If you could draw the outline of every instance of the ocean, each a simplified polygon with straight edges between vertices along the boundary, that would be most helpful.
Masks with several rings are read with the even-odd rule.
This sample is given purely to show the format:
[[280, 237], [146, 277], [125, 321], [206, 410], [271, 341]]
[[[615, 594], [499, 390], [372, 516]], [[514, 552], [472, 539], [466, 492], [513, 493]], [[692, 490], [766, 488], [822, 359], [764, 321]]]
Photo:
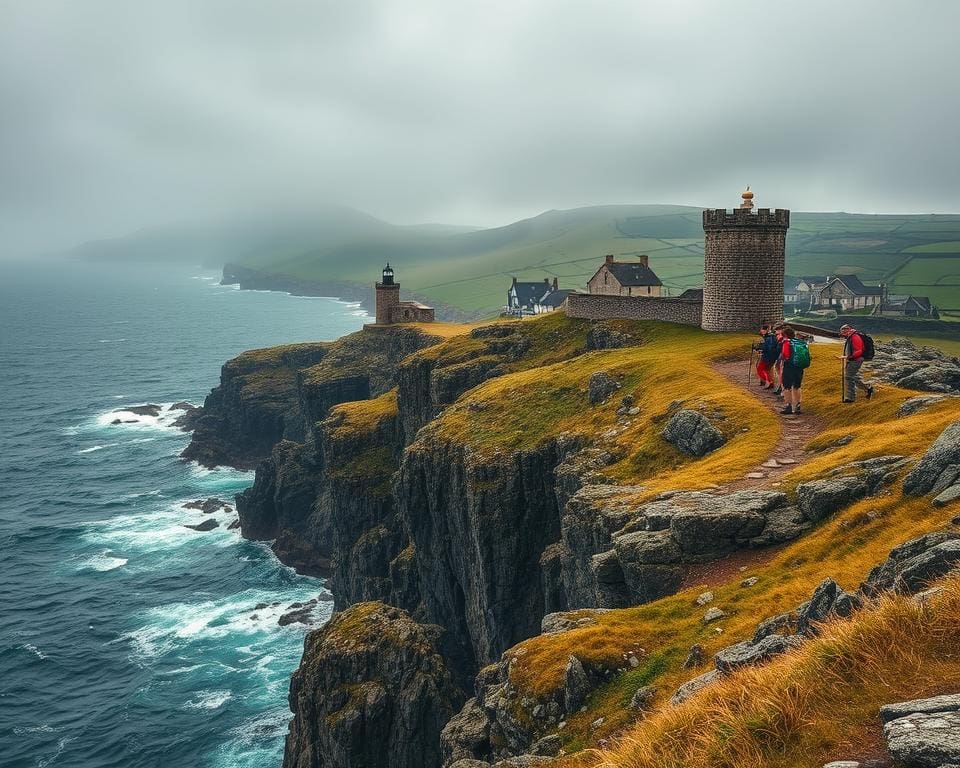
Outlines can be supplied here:
[[[289, 676], [299, 663], [306, 626], [276, 623], [287, 605], [326, 594], [321, 580], [300, 576], [278, 562], [265, 544], [245, 541], [227, 526], [235, 514], [214, 513], [221, 526], [206, 533], [185, 528], [209, 517], [183, 504], [214, 495], [228, 501], [253, 481], [253, 473], [228, 469], [206, 470], [178, 459], [189, 437], [173, 426], [170, 405], [183, 399], [199, 405], [218, 379], [221, 363], [246, 349], [300, 341], [333, 339], [358, 329], [368, 319], [360, 307], [328, 299], [239, 290], [217, 284], [218, 272], [191, 267], [64, 263], [43, 265], [0, 264], [0, 764], [6, 768], [196, 766], [226, 768], [279, 766], [289, 713], [286, 701]], [[158, 417], [132, 415], [124, 408], [149, 403], [163, 406]]]

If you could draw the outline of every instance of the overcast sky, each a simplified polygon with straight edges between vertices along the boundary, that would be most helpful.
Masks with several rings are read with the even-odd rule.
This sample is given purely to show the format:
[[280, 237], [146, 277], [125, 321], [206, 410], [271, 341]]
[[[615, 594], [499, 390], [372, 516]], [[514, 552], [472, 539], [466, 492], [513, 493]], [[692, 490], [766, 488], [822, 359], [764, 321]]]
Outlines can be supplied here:
[[396, 223], [437, 221], [495, 226], [548, 209], [618, 202], [734, 206], [745, 183], [753, 185], [759, 206], [875, 212], [960, 212], [960, 2], [811, 1], [485, 0], [477, 3], [452, 0], [161, 0], [0, 0], [0, 253], [54, 248], [154, 225], [333, 202], [353, 206]]

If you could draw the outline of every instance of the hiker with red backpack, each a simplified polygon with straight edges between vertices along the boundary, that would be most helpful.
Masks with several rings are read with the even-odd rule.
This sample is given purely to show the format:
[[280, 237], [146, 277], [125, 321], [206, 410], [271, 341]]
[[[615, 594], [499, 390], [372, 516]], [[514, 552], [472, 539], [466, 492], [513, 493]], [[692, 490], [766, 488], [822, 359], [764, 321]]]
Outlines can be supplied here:
[[783, 339], [780, 352], [780, 358], [782, 362], [781, 383], [785, 405], [781, 412], [783, 414], [801, 414], [801, 388], [804, 370], [810, 365], [810, 353], [806, 342], [797, 338], [793, 327], [787, 326], [782, 329]]
[[860, 332], [845, 323], [840, 329], [840, 334], [845, 338], [844, 351], [840, 357], [843, 361], [843, 403], [852, 403], [856, 401], [857, 389], [863, 389], [868, 400], [872, 398], [874, 393], [874, 386], [864, 382], [861, 375], [861, 369], [864, 362], [874, 359], [874, 343], [872, 338], [866, 334]]

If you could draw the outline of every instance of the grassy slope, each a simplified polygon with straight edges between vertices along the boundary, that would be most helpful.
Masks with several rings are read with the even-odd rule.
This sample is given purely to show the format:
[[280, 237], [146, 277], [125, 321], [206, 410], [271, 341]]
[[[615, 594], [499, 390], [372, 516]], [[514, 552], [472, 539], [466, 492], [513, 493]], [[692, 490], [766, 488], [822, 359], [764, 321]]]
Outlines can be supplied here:
[[[645, 252], [662, 281], [673, 291], [702, 284], [703, 245], [700, 208], [676, 206], [605, 206], [550, 212], [500, 228], [453, 234], [395, 227], [378, 222], [366, 236], [353, 229], [312, 249], [262, 250], [242, 261], [249, 266], [305, 278], [369, 282], [387, 259], [395, 264], [403, 288], [470, 311], [494, 311], [503, 304], [511, 276], [532, 280], [556, 276], [563, 287], [582, 288], [606, 252], [628, 259]], [[867, 281], [887, 280], [896, 291], [927, 295], [943, 306], [960, 306], [960, 216], [874, 216], [837, 213], [793, 213], [787, 248], [787, 272], [794, 275], [854, 271]]]
[[[640, 347], [589, 353], [556, 361], [541, 357], [545, 367], [521, 370], [476, 386], [421, 434], [421, 439], [448, 438], [468, 443], [477, 458], [524, 449], [561, 432], [587, 434], [622, 456], [607, 472], [617, 483], [642, 483], [645, 489], [630, 491], [639, 502], [665, 489], [694, 488], [735, 480], [768, 457], [779, 436], [778, 418], [712, 370], [710, 361], [744, 354], [749, 337], [737, 334], [706, 334], [696, 329], [653, 323], [629, 323], [633, 331], [645, 339]], [[574, 650], [587, 666], [621, 667], [626, 653], [640, 653], [641, 666], [617, 675], [594, 695], [586, 712], [572, 718], [562, 733], [568, 750], [576, 750], [629, 728], [636, 715], [625, 706], [639, 685], [656, 684], [660, 706], [676, 687], [699, 672], [681, 668], [689, 646], [700, 642], [708, 655], [733, 642], [750, 637], [758, 621], [799, 604], [826, 575], [852, 590], [895, 544], [944, 525], [955, 511], [932, 508], [926, 499], [902, 499], [898, 487], [853, 505], [797, 541], [780, 549], [748, 570], [712, 586], [717, 604], [731, 616], [722, 622], [705, 626], [693, 601], [703, 587], [699, 585], [674, 596], [643, 606], [604, 613], [595, 624], [559, 635], [535, 637], [507, 652], [517, 658], [510, 676], [520, 695], [544, 699], [560, 688], [567, 658]], [[884, 386], [872, 402], [838, 408], [836, 348], [815, 345], [804, 396], [806, 410], [823, 420], [824, 432], [812, 443], [813, 457], [784, 479], [786, 490], [835, 466], [868, 457], [891, 454], [920, 455], [957, 413], [950, 402], [905, 419], [895, 419], [896, 407], [915, 393]], [[676, 453], [658, 437], [670, 402], [676, 398], [724, 415], [718, 423], [730, 439], [724, 447], [704, 459], [693, 460]], [[598, 369], [620, 377], [624, 388], [606, 403], [592, 408], [586, 401], [586, 380]], [[815, 740], [792, 765], [820, 766], [839, 742], [824, 722]], [[614, 431], [620, 394], [633, 393], [642, 412], [622, 431]], [[529, 322], [562, 336], [565, 319], [555, 316]], [[451, 354], [467, 340], [456, 338], [419, 354]], [[926, 690], [925, 675], [905, 676], [904, 690]], [[851, 711], [855, 720], [879, 702], [864, 701]], [[935, 672], [960, 675], [960, 657]], [[686, 764], [665, 756], [661, 761], [628, 763], [644, 766]], [[743, 589], [739, 582], [748, 574], [759, 578], [757, 585]], [[833, 447], [838, 439], [850, 435], [854, 439], [844, 447]], [[590, 728], [598, 716], [605, 719], [600, 729]], [[710, 763], [701, 764], [746, 765], [750, 762]]]

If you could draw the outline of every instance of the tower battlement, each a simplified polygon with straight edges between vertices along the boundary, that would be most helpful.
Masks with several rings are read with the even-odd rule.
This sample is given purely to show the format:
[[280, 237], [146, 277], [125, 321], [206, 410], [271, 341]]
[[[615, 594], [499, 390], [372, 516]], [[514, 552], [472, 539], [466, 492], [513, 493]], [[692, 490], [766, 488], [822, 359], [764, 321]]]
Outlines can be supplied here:
[[776, 209], [772, 211], [768, 208], [750, 209], [741, 208], [732, 210], [722, 209], [709, 209], [703, 211], [703, 227], [705, 231], [728, 227], [774, 227], [786, 229], [790, 224], [790, 211], [786, 209]]

